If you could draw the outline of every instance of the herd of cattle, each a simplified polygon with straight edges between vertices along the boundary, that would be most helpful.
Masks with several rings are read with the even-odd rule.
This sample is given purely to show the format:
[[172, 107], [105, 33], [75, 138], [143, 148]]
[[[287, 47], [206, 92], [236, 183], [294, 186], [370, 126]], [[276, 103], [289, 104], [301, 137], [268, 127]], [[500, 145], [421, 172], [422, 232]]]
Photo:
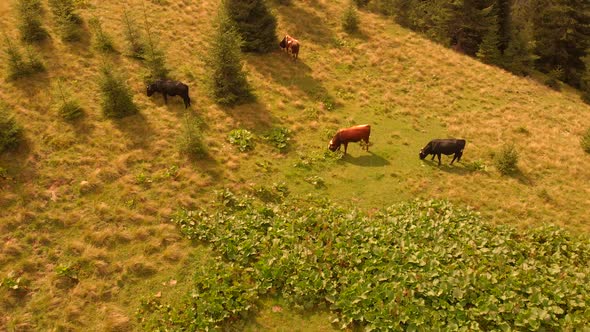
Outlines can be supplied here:
[[[421, 160], [431, 154], [433, 161], [435, 156], [438, 157], [438, 165], [441, 165], [441, 154], [450, 155], [454, 155], [450, 165], [456, 160], [460, 162], [466, 142], [464, 139], [432, 139], [425, 147], [420, 150], [419, 155]], [[338, 131], [330, 141], [328, 147], [333, 152], [340, 150], [341, 145], [344, 145], [344, 154], [346, 155], [349, 142], [364, 142], [365, 150], [369, 151], [369, 139], [371, 128], [369, 124], [364, 124], [338, 130]], [[164, 102], [167, 103], [167, 96], [179, 96], [183, 99], [185, 108], [188, 108], [191, 104], [189, 93], [189, 87], [185, 84], [181, 82], [170, 80], [157, 80], [147, 86], [147, 97], [151, 96], [156, 92], [163, 94]], [[298, 56], [300, 45], [298, 40], [288, 35], [286, 35], [278, 45], [296, 60]]]
[[[449, 155], [454, 154], [453, 158], [450, 164], [452, 165], [455, 160], [460, 161], [466, 142], [464, 139], [433, 139], [418, 153], [421, 160], [427, 156], [432, 155], [432, 161], [436, 155], [438, 158], [438, 165], [441, 165], [441, 154]], [[364, 124], [338, 130], [338, 131], [330, 141], [328, 147], [332, 152], [339, 150], [342, 144], [344, 147], [344, 153], [346, 155], [348, 143], [353, 142], [363, 142], [367, 152], [369, 148], [369, 140], [371, 129], [370, 125]]]

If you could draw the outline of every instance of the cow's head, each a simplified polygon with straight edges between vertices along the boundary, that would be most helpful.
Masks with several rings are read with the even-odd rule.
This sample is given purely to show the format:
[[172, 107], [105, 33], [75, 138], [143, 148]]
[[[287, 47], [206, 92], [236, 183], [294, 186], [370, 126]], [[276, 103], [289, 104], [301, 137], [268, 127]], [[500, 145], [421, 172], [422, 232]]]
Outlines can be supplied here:
[[154, 85], [153, 83], [148, 85], [147, 86], [147, 96], [149, 97], [153, 95], [156, 91], [155, 83]]
[[334, 152], [340, 148], [340, 142], [336, 142], [333, 138], [332, 140], [330, 140], [328, 148], [333, 152]]
[[427, 155], [427, 154], [424, 149], [421, 149], [419, 153], [419, 156], [422, 161]]
[[280, 47], [284, 49], [285, 47], [286, 49], [287, 43], [287, 36], [285, 36], [279, 44]]

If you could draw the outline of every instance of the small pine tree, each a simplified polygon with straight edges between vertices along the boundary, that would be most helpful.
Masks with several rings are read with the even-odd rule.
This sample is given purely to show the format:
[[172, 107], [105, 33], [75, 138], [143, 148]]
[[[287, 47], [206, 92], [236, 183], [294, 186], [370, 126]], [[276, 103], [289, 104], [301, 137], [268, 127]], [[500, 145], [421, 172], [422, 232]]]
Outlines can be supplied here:
[[30, 74], [30, 71], [26, 63], [20, 50], [9, 38], [5, 36], [5, 46], [4, 51], [6, 59], [7, 69], [7, 78], [10, 80], [14, 80], [19, 78]]
[[183, 124], [183, 128], [181, 134], [179, 138], [179, 148], [180, 152], [185, 154], [192, 158], [197, 159], [201, 159], [207, 155], [207, 150], [205, 145], [203, 142], [203, 136], [201, 130], [201, 123], [198, 119], [191, 116], [187, 115]]
[[351, 0], [349, 5], [347, 9], [344, 13], [342, 19], [342, 26], [344, 30], [345, 31], [349, 33], [354, 33], [358, 31], [358, 14], [353, 1]]
[[38, 52], [33, 48], [32, 47], [27, 45], [25, 49], [27, 56], [27, 64], [29, 68], [31, 74], [43, 72], [47, 69], [46, 68], [40, 57]]
[[268, 8], [264, 0], [223, 0], [223, 3], [229, 17], [235, 24], [238, 32], [241, 36], [243, 41], [242, 50], [248, 52], [259, 52], [261, 53], [268, 52], [276, 48], [277, 43], [276, 30], [277, 23], [275, 18]]
[[104, 53], [108, 53], [115, 52], [115, 47], [113, 43], [112, 37], [103, 30], [101, 21], [97, 17], [93, 17], [87, 22], [92, 30], [93, 34], [93, 47], [100, 52]]
[[144, 6], [144, 16], [147, 39], [145, 52], [144, 53], [144, 57], [148, 72], [144, 77], [144, 81], [147, 83], [150, 83], [158, 79], [163, 79], [167, 78], [170, 71], [169, 70], [166, 65], [166, 60], [165, 56], [164, 51], [159, 48], [157, 42], [152, 35], [150, 30], [146, 12]]
[[251, 91], [246, 78], [246, 74], [242, 71], [241, 55], [239, 49], [236, 45], [241, 45], [241, 38], [234, 25], [225, 12], [223, 8], [221, 8], [217, 18], [217, 29], [209, 52], [208, 65], [210, 69], [211, 94], [217, 103], [225, 105], [234, 105], [249, 101], [252, 97]]
[[75, 12], [75, 3], [71, 0], [49, 0], [49, 5], [52, 11], [56, 23], [58, 27], [58, 31], [62, 40], [69, 42], [75, 41], [79, 41], [82, 37], [83, 32], [81, 28], [82, 18]]
[[0, 152], [3, 152], [18, 145], [22, 138], [22, 128], [16, 121], [13, 114], [9, 111], [7, 106], [0, 102]]
[[16, 3], [16, 8], [18, 12], [19, 23], [18, 27], [21, 36], [21, 40], [28, 43], [40, 42], [48, 37], [48, 33], [42, 25], [42, 6], [40, 0], [18, 0]]
[[27, 59], [25, 59], [20, 48], [16, 45], [5, 35], [5, 47], [4, 51], [7, 65], [7, 80], [14, 80], [34, 74], [45, 70], [45, 66], [33, 48], [27, 46], [26, 51]]
[[497, 169], [503, 175], [508, 175], [514, 173], [518, 169], [517, 165], [518, 161], [518, 153], [514, 146], [515, 145], [505, 145], [495, 157], [494, 161]]
[[64, 80], [58, 79], [53, 89], [54, 93], [54, 103], [53, 107], [57, 112], [60, 117], [66, 120], [70, 121], [78, 118], [83, 115], [83, 110], [80, 105], [78, 100], [74, 97], [72, 95], [71, 91], [64, 86], [63, 81]]
[[126, 10], [123, 14], [122, 20], [124, 24], [124, 35], [127, 42], [127, 50], [129, 56], [135, 58], [139, 59], [143, 59], [144, 57], [146, 47], [144, 42], [142, 41], [142, 37], [140, 32], [133, 18], [132, 18]]
[[117, 73], [113, 72], [113, 67], [109, 65], [103, 65], [100, 69], [99, 87], [101, 94], [101, 106], [103, 113], [106, 117], [116, 118], [120, 118], [137, 113], [138, 110], [136, 105], [134, 104], [131, 91], [125, 82]]

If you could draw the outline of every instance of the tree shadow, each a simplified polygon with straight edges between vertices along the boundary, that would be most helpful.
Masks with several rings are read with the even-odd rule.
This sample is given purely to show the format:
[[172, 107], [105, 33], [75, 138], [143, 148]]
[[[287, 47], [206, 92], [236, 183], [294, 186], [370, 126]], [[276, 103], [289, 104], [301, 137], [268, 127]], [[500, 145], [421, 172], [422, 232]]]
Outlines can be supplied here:
[[237, 122], [238, 127], [256, 131], [257, 133], [265, 133], [273, 127], [282, 123], [277, 117], [273, 116], [271, 112], [267, 109], [265, 105], [257, 102], [245, 104], [232, 107], [227, 107], [223, 108], [224, 112], [231, 117]]
[[27, 99], [27, 101], [35, 101], [40, 94], [47, 95], [47, 90], [50, 85], [50, 79], [47, 70], [26, 77], [22, 77], [18, 79], [10, 81], [18, 90], [22, 92]]
[[359, 166], [368, 167], [381, 167], [385, 166], [390, 165], [390, 162], [386, 159], [370, 151], [369, 150], [369, 155], [363, 155], [354, 157], [349, 154], [343, 156], [341, 160], [348, 163]]
[[[306, 7], [297, 5], [295, 2], [290, 6], [282, 6], [279, 15], [285, 23], [287, 31], [279, 31], [280, 35], [288, 34], [299, 40], [301, 44], [301, 49], [304, 50], [306, 41], [311, 41], [316, 44], [321, 45], [332, 45], [335, 38], [334, 34], [326, 23], [324, 18], [319, 16], [314, 12], [307, 9], [308, 5]], [[313, 7], [323, 7], [319, 2]]]
[[320, 101], [329, 101], [334, 103], [334, 99], [323, 85], [317, 80], [313, 78], [311, 74], [312, 70], [305, 62], [300, 59], [294, 61], [289, 57], [291, 56], [282, 51], [278, 50], [277, 51], [262, 55], [253, 56], [248, 58], [248, 62], [252, 64], [253, 70], [257, 71], [261, 76], [271, 79], [277, 83], [287, 88], [291, 91], [295, 90], [307, 95], [309, 99]]
[[140, 148], [144, 149], [149, 148], [153, 140], [154, 132], [152, 128], [144, 115], [139, 113], [119, 119], [113, 119], [115, 126], [122, 132], [129, 143], [128, 142], [129, 149], [136, 149]]
[[519, 169], [516, 169], [515, 171], [511, 173], [506, 175], [515, 179], [520, 183], [524, 185], [530, 186], [534, 186], [534, 181], [528, 176]]
[[[31, 155], [32, 148], [31, 141], [24, 135], [18, 146], [9, 149], [1, 153], [0, 154], [0, 167], [2, 170], [0, 173], [0, 191], [5, 190], [10, 190], [10, 188], [26, 181], [32, 181], [32, 179], [36, 178], [36, 162], [37, 164], [36, 156]], [[0, 207], [2, 201], [0, 199]]]

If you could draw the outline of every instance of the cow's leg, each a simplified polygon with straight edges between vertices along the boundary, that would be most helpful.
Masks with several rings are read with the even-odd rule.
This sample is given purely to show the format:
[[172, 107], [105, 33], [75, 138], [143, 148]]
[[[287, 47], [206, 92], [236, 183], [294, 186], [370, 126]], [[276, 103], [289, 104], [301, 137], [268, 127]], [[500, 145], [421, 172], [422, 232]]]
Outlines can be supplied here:
[[190, 97], [189, 99], [188, 95], [183, 95], [182, 97], [184, 102], [185, 108], [188, 108], [190, 105]]
[[369, 139], [367, 138], [366, 142], [365, 140], [366, 144], [366, 150], [368, 153], [369, 149]]
[[167, 103], [167, 94], [165, 93], [163, 93], [163, 98], [166, 105]]
[[460, 151], [458, 154], [458, 157], [457, 162], [460, 162], [463, 152], [464, 151]]
[[455, 153], [451, 162], [450, 163], [451, 166], [457, 157], [459, 155], [457, 154], [459, 153]]
[[434, 160], [435, 156], [436, 158], [436, 153], [433, 153], [432, 156], [431, 160]]
[[439, 153], [437, 154], [438, 160], [438, 164], [440, 167], [441, 163], [441, 153]]
[[347, 151], [348, 142], [344, 143], [344, 155], [346, 155]]

